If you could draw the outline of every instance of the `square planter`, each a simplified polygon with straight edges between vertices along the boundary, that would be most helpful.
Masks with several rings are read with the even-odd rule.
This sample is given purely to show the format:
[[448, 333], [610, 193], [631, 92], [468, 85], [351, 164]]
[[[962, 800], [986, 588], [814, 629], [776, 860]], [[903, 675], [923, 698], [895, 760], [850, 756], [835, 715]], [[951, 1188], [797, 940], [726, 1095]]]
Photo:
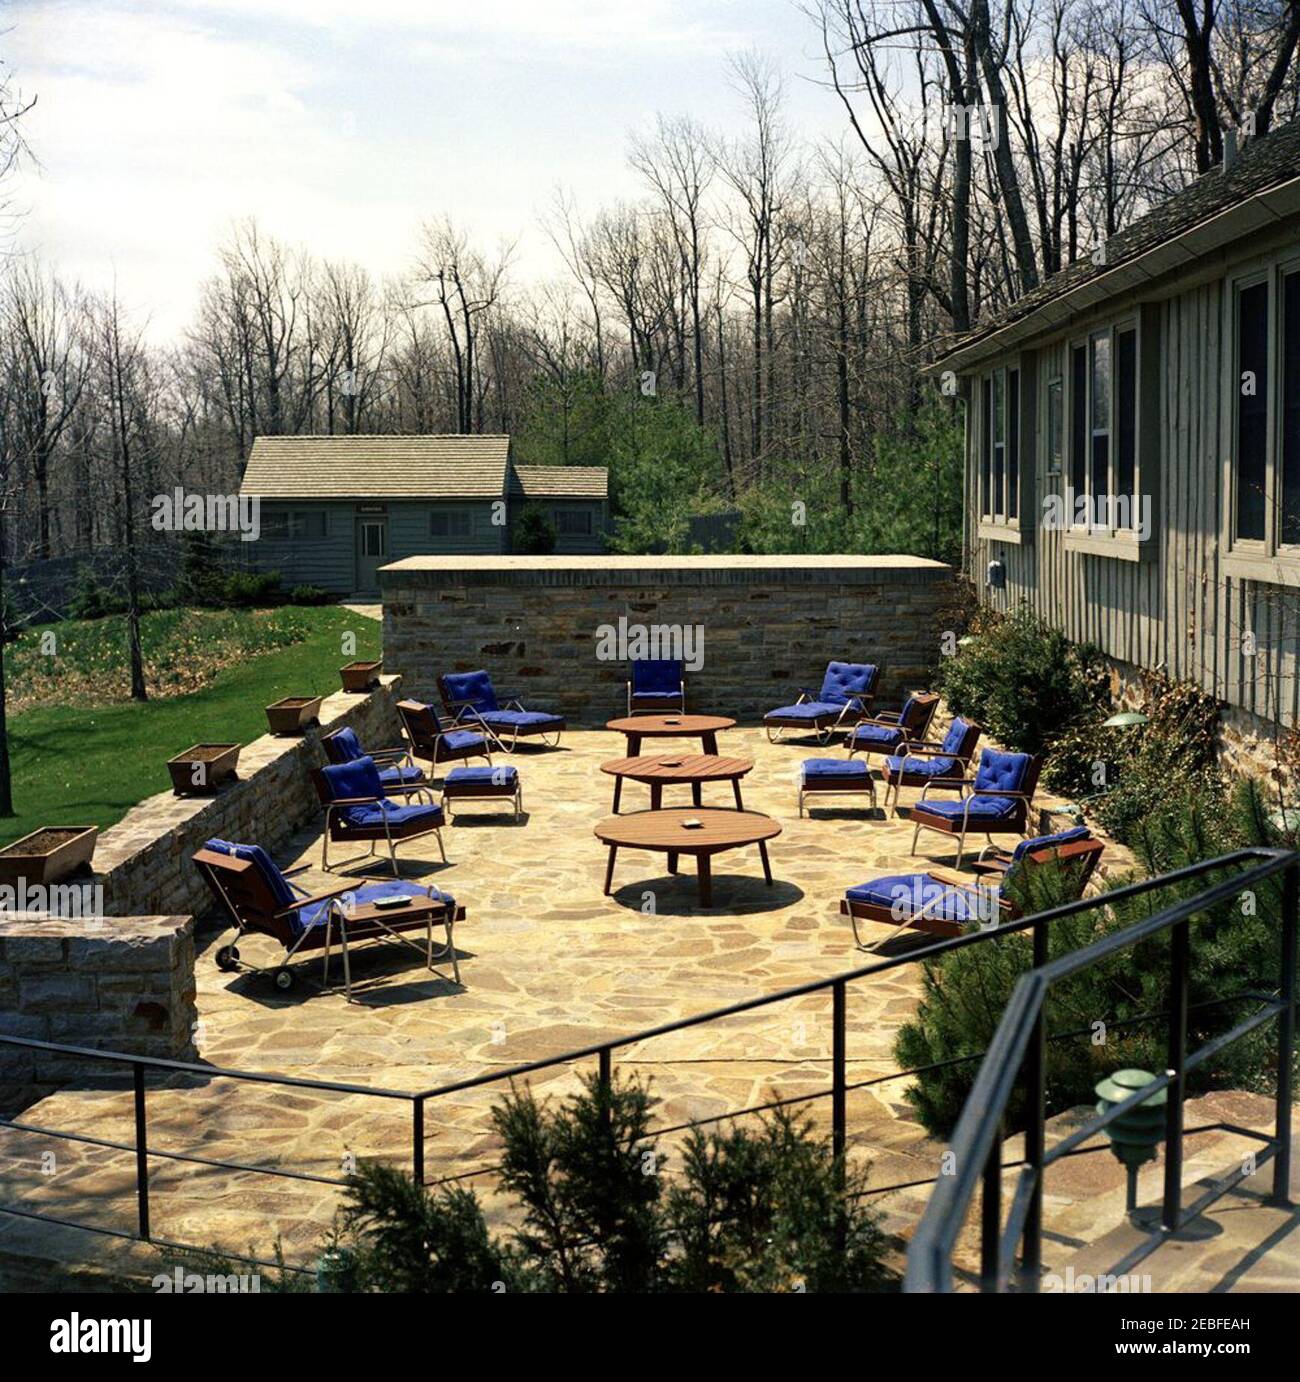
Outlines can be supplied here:
[[271, 733], [277, 735], [297, 735], [303, 733], [308, 726], [317, 720], [321, 704], [322, 697], [289, 696], [282, 699], [265, 708]]
[[175, 793], [184, 796], [212, 794], [222, 782], [235, 776], [241, 745], [225, 743], [204, 743], [195, 745], [166, 761]]
[[378, 683], [383, 664], [382, 659], [373, 661], [354, 661], [339, 669], [343, 691], [351, 693], [365, 693]]
[[45, 826], [0, 849], [0, 883], [15, 885], [20, 877], [29, 885], [48, 885], [60, 881], [91, 861], [98, 833], [98, 826]]

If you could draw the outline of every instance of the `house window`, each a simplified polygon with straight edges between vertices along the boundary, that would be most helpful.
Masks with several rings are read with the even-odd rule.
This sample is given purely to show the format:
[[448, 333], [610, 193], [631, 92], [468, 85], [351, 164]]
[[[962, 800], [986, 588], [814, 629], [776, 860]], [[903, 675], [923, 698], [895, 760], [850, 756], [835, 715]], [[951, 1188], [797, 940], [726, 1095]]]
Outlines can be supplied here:
[[1056, 476], [1061, 475], [1064, 456], [1064, 438], [1063, 434], [1064, 414], [1063, 381], [1060, 377], [1048, 381], [1046, 408], [1047, 475]]
[[279, 512], [263, 515], [261, 522], [261, 536], [272, 541], [293, 541], [325, 538], [327, 531], [327, 513], [323, 510], [304, 510], [306, 511]]
[[994, 524], [1018, 524], [1020, 508], [1021, 461], [1020, 452], [1020, 370], [1016, 368], [1001, 368], [993, 371], [981, 381], [981, 453], [980, 458], [981, 514], [985, 521]]
[[593, 532], [593, 515], [589, 509], [557, 509], [554, 514], [557, 536], [591, 536]]
[[[1139, 340], [1136, 322], [1118, 324], [1090, 334], [1086, 341], [1073, 344], [1070, 351], [1070, 485], [1073, 492], [1070, 504], [1074, 532], [1105, 536], [1133, 529], [1139, 516]], [[1079, 505], [1080, 497], [1086, 499], [1086, 509]]]
[[[1229, 384], [1232, 406], [1229, 432], [1232, 460], [1231, 488], [1233, 549], [1245, 564], [1284, 555], [1292, 569], [1300, 565], [1300, 264], [1294, 260], [1271, 271], [1241, 278], [1231, 295], [1233, 360]], [[1280, 568], [1246, 571], [1239, 566], [1239, 573], [1267, 579]], [[1296, 579], [1295, 573], [1283, 573], [1285, 581]]]
[[468, 510], [460, 509], [433, 510], [430, 515], [430, 533], [431, 537], [448, 538], [469, 537], [471, 530], [471, 522]]

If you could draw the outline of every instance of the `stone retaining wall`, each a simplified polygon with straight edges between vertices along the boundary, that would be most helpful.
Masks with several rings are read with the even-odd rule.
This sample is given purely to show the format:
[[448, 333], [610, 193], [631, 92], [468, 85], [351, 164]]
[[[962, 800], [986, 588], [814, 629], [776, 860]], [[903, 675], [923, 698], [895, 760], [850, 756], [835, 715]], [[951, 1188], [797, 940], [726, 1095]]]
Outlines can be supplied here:
[[687, 673], [688, 707], [755, 722], [768, 709], [795, 700], [798, 686], [819, 686], [828, 660], [875, 662], [883, 667], [877, 706], [893, 707], [908, 690], [926, 684], [938, 659], [942, 612], [953, 594], [953, 572], [941, 563], [913, 557], [418, 557], [381, 568], [385, 664], [401, 672], [412, 695], [435, 701], [438, 674], [487, 668], [499, 687], [521, 694], [529, 708], [556, 710], [584, 728], [625, 713], [626, 660], [597, 658], [600, 626], [616, 627], [621, 616], [635, 625], [700, 625], [704, 634], [703, 667]]
[[[194, 1032], [197, 1015], [195, 1001], [193, 918], [189, 916], [146, 916], [67, 920], [20, 913], [0, 918], [0, 1034], [165, 1058], [195, 1060]], [[0, 1043], [0, 1110], [12, 1110], [61, 1085], [72, 1082], [94, 1084], [120, 1083], [130, 1075], [126, 1067], [92, 1059], [50, 1054]]]
[[400, 677], [385, 676], [381, 687], [363, 696], [337, 693], [323, 700], [319, 726], [300, 738], [264, 736], [243, 747], [239, 762], [239, 780], [226, 784], [212, 797], [178, 797], [169, 791], [144, 800], [99, 837], [93, 861], [107, 914], [121, 916], [154, 913], [206, 912], [212, 903], [207, 888], [189, 857], [211, 836], [259, 844], [272, 852], [298, 829], [320, 816], [320, 807], [308, 772], [326, 761], [319, 737], [335, 729], [350, 725], [366, 747], [387, 747], [403, 742], [394, 694], [401, 683]]

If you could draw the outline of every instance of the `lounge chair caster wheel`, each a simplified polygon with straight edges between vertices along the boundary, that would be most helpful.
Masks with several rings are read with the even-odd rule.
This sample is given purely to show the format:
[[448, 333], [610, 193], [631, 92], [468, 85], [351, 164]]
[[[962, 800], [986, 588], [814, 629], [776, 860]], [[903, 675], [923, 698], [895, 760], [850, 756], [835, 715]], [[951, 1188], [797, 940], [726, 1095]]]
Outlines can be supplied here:
[[294, 975], [290, 969], [282, 967], [274, 971], [273, 981], [276, 988], [282, 992], [290, 990], [294, 984]]
[[235, 972], [239, 967], [239, 961], [240, 957], [238, 949], [232, 945], [225, 945], [218, 949], [215, 958], [216, 966], [223, 972]]

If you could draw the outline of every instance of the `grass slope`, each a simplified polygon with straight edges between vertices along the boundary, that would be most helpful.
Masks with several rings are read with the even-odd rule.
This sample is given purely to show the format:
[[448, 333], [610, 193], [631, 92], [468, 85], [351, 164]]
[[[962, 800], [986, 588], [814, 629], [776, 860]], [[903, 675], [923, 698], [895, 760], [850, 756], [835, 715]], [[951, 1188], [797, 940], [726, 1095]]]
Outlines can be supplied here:
[[[233, 658], [241, 648], [252, 657], [221, 669], [202, 690], [138, 704], [130, 701], [93, 706], [49, 705], [28, 710], [10, 719], [9, 734], [16, 817], [0, 820], [0, 845], [45, 824], [98, 824], [102, 829], [117, 822], [132, 805], [170, 786], [165, 759], [201, 740], [248, 743], [267, 731], [263, 706], [283, 696], [298, 693], [328, 693], [338, 689], [337, 668], [350, 659], [340, 651], [344, 634], [350, 630], [357, 637], [356, 657], [379, 656], [380, 624], [340, 607], [295, 609], [303, 640], [258, 656], [266, 641], [265, 616], [252, 611], [223, 615]], [[159, 640], [145, 650], [148, 661], [162, 658], [177, 626], [170, 621], [154, 627]], [[184, 656], [184, 640], [172, 645]], [[105, 687], [104, 701], [118, 692]], [[60, 625], [76, 639], [76, 629]]]

